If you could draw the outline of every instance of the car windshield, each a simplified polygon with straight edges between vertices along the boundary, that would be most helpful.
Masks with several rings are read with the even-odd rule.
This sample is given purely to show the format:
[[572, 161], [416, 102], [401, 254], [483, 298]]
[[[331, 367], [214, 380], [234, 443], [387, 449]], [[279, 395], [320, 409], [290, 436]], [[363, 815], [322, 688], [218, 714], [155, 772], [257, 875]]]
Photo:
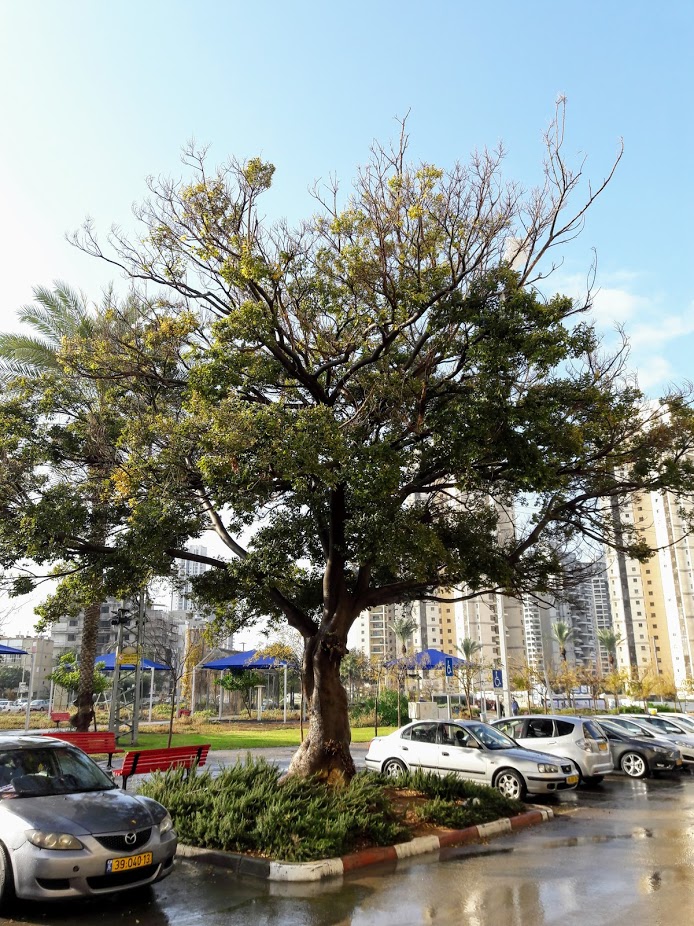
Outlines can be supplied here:
[[518, 748], [518, 744], [501, 731], [486, 724], [482, 723], [467, 723], [464, 728], [473, 734], [473, 736], [487, 748], [492, 750], [497, 749], [501, 749]]
[[694, 732], [694, 722], [691, 718], [687, 718], [678, 716], [673, 719], [680, 727], [688, 732]]
[[653, 736], [652, 731], [650, 731], [643, 724], [630, 721], [621, 718], [617, 721], [611, 721], [619, 726], [618, 727], [626, 731], [635, 735], [643, 735], [644, 733], [649, 736]]
[[108, 790], [118, 787], [101, 769], [85, 755], [67, 746], [63, 748], [29, 748], [7, 749], [0, 751], [0, 798], [31, 797]]

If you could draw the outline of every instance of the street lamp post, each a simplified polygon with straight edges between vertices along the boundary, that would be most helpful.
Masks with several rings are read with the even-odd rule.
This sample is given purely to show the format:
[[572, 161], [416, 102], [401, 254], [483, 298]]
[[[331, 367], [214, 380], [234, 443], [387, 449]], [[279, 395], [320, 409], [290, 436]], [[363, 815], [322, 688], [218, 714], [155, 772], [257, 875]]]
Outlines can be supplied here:
[[503, 671], [501, 695], [505, 716], [511, 716], [511, 698], [508, 661], [507, 654], [505, 621], [503, 601], [503, 596], [500, 594], [496, 594], [496, 606], [499, 640], [499, 652], [502, 671]]
[[138, 616], [136, 644], [137, 652], [135, 666], [135, 686], [133, 712], [131, 735], [131, 744], [136, 744], [138, 738], [141, 701], [142, 674], [141, 667], [142, 654], [144, 643], [145, 617], [145, 590], [143, 587], [140, 592]]
[[37, 643], [33, 642], [31, 650], [31, 662], [29, 684], [29, 689], [27, 693], [27, 699], [25, 717], [25, 732], [29, 731], [30, 721], [30, 705], [33, 694], [35, 671], [37, 648]]

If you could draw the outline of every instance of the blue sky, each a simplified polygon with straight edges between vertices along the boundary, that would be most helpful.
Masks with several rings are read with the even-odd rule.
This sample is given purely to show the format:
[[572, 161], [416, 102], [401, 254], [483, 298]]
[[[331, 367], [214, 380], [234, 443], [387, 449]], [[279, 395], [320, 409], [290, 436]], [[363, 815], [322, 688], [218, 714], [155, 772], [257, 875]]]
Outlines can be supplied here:
[[608, 332], [615, 321], [625, 325], [633, 340], [632, 360], [644, 389], [656, 394], [669, 381], [687, 379], [694, 338], [691, 273], [693, 193], [691, 179], [694, 6], [691, 2], [516, 2], [403, 2], [295, 3], [156, 0], [107, 4], [69, 0], [0, 1], [0, 62], [3, 142], [0, 153], [0, 193], [2, 206], [0, 325], [13, 328], [16, 307], [31, 299], [32, 286], [61, 278], [96, 298], [113, 271], [72, 249], [63, 239], [89, 215], [104, 233], [113, 222], [132, 227], [131, 204], [142, 197], [147, 174], [180, 173], [179, 150], [189, 137], [211, 146], [211, 161], [259, 155], [277, 164], [276, 183], [266, 205], [268, 216], [299, 218], [314, 208], [307, 191], [314, 180], [335, 172], [347, 186], [375, 137], [386, 142], [397, 133], [396, 118], [408, 112], [413, 155], [444, 166], [466, 159], [472, 149], [503, 141], [508, 150], [507, 174], [529, 186], [540, 180], [541, 138], [560, 92], [568, 98], [568, 153], [588, 157], [587, 176], [600, 181], [623, 137], [626, 153], [613, 183], [590, 214], [585, 233], [569, 253], [553, 287], [568, 290], [584, 279], [593, 246], [598, 256], [597, 318]]
[[571, 291], [582, 284], [595, 247], [598, 259], [596, 318], [609, 339], [616, 323], [623, 324], [633, 340], [631, 361], [643, 388], [652, 395], [691, 376], [690, 356], [694, 355], [694, 294], [689, 262], [693, 250], [692, 123], [694, 4], [687, 0], [604, 0], [473, 3], [464, 0], [314, 2], [130, 0], [110, 4], [72, 0], [0, 0], [0, 200], [4, 219], [0, 225], [0, 327], [14, 328], [16, 307], [30, 300], [33, 286], [63, 279], [95, 298], [114, 274], [109, 268], [75, 250], [63, 239], [90, 215], [104, 234], [113, 222], [132, 228], [131, 204], [143, 198], [147, 174], [181, 174], [180, 147], [191, 137], [210, 146], [211, 161], [260, 155], [276, 164], [275, 185], [265, 204], [268, 217], [298, 219], [314, 210], [308, 189], [316, 179], [335, 173], [347, 186], [375, 138], [386, 142], [397, 134], [396, 118], [408, 113], [412, 155], [445, 167], [480, 147], [503, 141], [508, 151], [506, 175], [530, 187], [541, 179], [542, 136], [560, 93], [568, 100], [567, 152], [588, 157], [586, 174], [598, 182], [605, 175], [623, 137], [626, 152], [613, 182], [590, 213], [585, 231], [554, 278], [553, 289]]

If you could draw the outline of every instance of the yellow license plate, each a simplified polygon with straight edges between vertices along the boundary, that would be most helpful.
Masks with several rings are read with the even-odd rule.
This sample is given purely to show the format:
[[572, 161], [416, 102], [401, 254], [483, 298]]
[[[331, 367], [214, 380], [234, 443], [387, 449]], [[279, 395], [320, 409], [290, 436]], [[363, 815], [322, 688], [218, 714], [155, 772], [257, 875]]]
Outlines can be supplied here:
[[108, 860], [106, 866], [106, 873], [116, 873], [130, 870], [146, 866], [152, 864], [153, 858], [152, 852], [146, 852], [136, 855], [112, 859]]
[[566, 780], [569, 785], [577, 784], [579, 779], [578, 775], [570, 775], [572, 776], [568, 776]]

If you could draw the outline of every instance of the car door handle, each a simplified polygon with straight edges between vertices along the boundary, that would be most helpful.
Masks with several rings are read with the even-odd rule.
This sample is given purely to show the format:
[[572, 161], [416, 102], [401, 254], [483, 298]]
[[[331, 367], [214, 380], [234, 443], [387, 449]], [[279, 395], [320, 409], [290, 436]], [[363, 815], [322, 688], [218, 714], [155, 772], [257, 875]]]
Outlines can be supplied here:
[[449, 752], [443, 750], [441, 754], [444, 756], [449, 756]]
[[408, 747], [406, 746], [402, 746], [402, 750], [404, 751], [408, 751]]

